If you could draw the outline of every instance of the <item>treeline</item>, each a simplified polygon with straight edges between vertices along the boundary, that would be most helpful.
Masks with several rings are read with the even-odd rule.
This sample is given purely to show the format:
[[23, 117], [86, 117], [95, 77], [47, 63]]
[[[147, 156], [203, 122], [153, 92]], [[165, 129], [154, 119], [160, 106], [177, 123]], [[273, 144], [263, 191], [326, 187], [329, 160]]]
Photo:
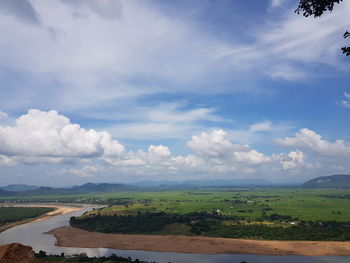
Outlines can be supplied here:
[[175, 223], [183, 223], [191, 226], [197, 222], [208, 219], [222, 220], [224, 217], [216, 213], [196, 212], [184, 215], [174, 214], [169, 214], [162, 212], [157, 213], [139, 213], [136, 215], [120, 215], [108, 216], [100, 215], [77, 218], [72, 216], [70, 219], [70, 225], [76, 227], [90, 231], [93, 231], [107, 233], [150, 233], [160, 231], [167, 225]]
[[28, 197], [6, 198], [1, 198], [0, 203], [8, 203], [8, 202], [21, 204], [22, 203], [65, 203], [88, 204], [99, 204], [103, 205], [107, 204], [112, 205], [122, 205], [127, 206], [131, 205], [136, 202], [130, 198], [102, 198], [95, 196], [89, 195], [87, 196], [67, 195], [65, 196], [42, 196]]
[[0, 225], [4, 225], [5, 224], [23, 220], [26, 219], [34, 218], [46, 213], [53, 211], [53, 208], [41, 207], [0, 207]]
[[219, 223], [215, 224], [208, 223], [207, 230], [204, 234], [208, 236], [218, 237], [239, 238], [274, 240], [292, 240], [337, 241], [350, 241], [350, 230], [348, 227], [337, 222], [302, 222], [298, 225], [285, 227], [281, 226], [275, 226], [273, 227], [261, 224], [232, 225], [226, 226]]
[[[184, 215], [162, 213], [147, 213], [134, 215], [129, 215], [103, 216], [99, 215], [79, 218], [71, 217], [70, 222], [71, 226], [91, 231], [110, 233], [114, 233], [151, 234], [155, 232], [159, 233], [166, 226], [170, 224], [179, 223], [190, 226], [190, 232], [195, 235], [232, 238], [266, 239], [267, 240], [314, 240], [337, 241], [350, 241], [350, 223], [333, 222], [307, 222], [299, 221], [293, 225], [289, 223], [280, 223], [286, 220], [293, 220], [292, 216], [274, 214], [264, 217], [279, 224], [271, 226], [256, 222], [251, 224], [242, 222], [242, 218], [228, 218], [222, 215], [215, 213], [192, 213]], [[232, 223], [227, 225], [227, 220]]]
[[[102, 263], [106, 262], [111, 263], [125, 263], [123, 262], [130, 263], [156, 263], [158, 262], [154, 262], [142, 261], [136, 258], [135, 260], [134, 260], [129, 257], [127, 258], [119, 256], [113, 253], [113, 254], [109, 256], [95, 257], [89, 257], [84, 253], [82, 253], [78, 255], [70, 256], [65, 256], [64, 252], [60, 254], [62, 255], [47, 255], [45, 251], [40, 250], [39, 252], [35, 254], [37, 258], [45, 260], [45, 262], [50, 261], [54, 261], [52, 260], [63, 262], [82, 262], [89, 263], [87, 262], [96, 263]], [[63, 261], [60, 260], [65, 260]]]

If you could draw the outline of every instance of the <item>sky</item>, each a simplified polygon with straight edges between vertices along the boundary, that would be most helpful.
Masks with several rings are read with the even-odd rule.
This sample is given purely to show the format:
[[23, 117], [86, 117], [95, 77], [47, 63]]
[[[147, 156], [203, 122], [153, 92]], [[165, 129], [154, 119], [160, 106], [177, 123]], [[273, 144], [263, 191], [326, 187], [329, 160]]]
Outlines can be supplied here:
[[342, 36], [350, 26], [350, 1], [344, 1], [320, 18], [304, 17], [295, 13], [298, 1], [294, 0], [194, 0], [190, 1], [182, 0], [0, 0], [0, 185], [24, 183], [36, 185], [67, 186], [91, 182], [108, 182], [129, 183], [139, 181], [234, 180], [253, 179], [282, 184], [299, 183], [315, 177], [350, 172], [350, 86], [350, 58], [342, 54], [340, 48], [349, 44]]

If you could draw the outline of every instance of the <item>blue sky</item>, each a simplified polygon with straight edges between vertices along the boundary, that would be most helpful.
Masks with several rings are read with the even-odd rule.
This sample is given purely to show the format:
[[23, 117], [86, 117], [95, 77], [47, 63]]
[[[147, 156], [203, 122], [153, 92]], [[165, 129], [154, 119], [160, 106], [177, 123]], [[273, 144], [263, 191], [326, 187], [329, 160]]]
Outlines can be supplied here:
[[290, 0], [243, 1], [187, 1], [51, 0], [0, 0], [0, 79], [0, 184], [21, 183], [60, 186], [91, 182], [130, 182], [142, 180], [193, 180], [257, 178], [280, 183], [297, 183], [313, 177], [338, 173], [349, 173], [350, 140], [349, 131], [350, 92], [348, 82], [350, 70], [349, 58], [341, 54], [340, 48], [348, 43], [341, 37], [350, 24], [350, 3], [344, 2], [336, 6], [333, 12], [325, 14], [320, 18], [305, 18], [294, 13], [298, 1]]

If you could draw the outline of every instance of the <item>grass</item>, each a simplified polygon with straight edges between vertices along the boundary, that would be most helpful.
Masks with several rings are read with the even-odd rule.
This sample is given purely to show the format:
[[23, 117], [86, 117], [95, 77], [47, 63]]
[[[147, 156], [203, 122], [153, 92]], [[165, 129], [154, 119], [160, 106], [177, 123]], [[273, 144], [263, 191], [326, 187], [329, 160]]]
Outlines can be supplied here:
[[146, 212], [162, 212], [184, 214], [192, 212], [209, 212], [218, 211], [223, 214], [229, 216], [240, 216], [252, 220], [260, 217], [264, 211], [268, 215], [275, 213], [285, 215], [290, 215], [300, 220], [309, 221], [350, 221], [350, 199], [334, 198], [324, 197], [320, 195], [329, 195], [342, 197], [350, 193], [350, 191], [344, 190], [321, 190], [279, 189], [241, 190], [243, 189], [225, 189], [225, 191], [211, 190], [182, 191], [166, 192], [156, 192], [142, 193], [138, 192], [114, 194], [114, 198], [121, 197], [128, 197], [133, 201], [128, 205], [120, 205], [107, 207], [101, 211], [101, 215], [126, 214], [134, 214]]
[[[145, 191], [135, 192], [126, 192], [82, 195], [60, 196], [49, 196], [0, 198], [0, 202], [7, 200], [13, 201], [50, 202], [91, 203], [106, 204], [110, 206], [99, 212], [103, 215], [123, 215], [127, 214], [134, 215], [138, 213], [151, 212], [161, 212], [183, 214], [194, 212], [211, 212], [216, 211], [227, 216], [239, 216], [253, 221], [260, 217], [264, 212], [268, 215], [276, 213], [283, 215], [289, 215], [300, 220], [307, 221], [336, 221], [341, 222], [350, 221], [350, 190], [342, 189], [290, 189], [286, 188], [256, 189], [222, 188], [224, 189], [207, 189], [175, 191], [157, 191], [149, 192]], [[123, 202], [116, 205], [110, 205], [117, 202]], [[93, 211], [90, 213], [97, 213], [97, 211]]]

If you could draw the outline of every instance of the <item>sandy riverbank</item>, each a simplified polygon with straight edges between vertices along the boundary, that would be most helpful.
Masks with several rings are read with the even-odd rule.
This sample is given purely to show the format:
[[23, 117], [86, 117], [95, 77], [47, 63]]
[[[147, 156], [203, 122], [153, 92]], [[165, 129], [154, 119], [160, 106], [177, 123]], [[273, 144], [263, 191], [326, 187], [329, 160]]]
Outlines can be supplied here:
[[32, 206], [34, 207], [50, 207], [56, 209], [46, 214], [41, 217], [34, 220], [32, 221], [35, 222], [42, 221], [58, 215], [63, 215], [71, 213], [78, 211], [82, 209], [81, 207], [77, 207], [59, 206], [42, 205]]
[[100, 247], [124, 250], [141, 250], [167, 252], [176, 252], [202, 254], [254, 254], [277, 255], [299, 255], [318, 256], [335, 255], [350, 256], [350, 242], [303, 241], [269, 241], [205, 237], [197, 236], [173, 236], [151, 235], [136, 235], [114, 234], [108, 234], [86, 231], [71, 227], [59, 227], [47, 233], [56, 236], [58, 246], [95, 248]]
[[82, 209], [82, 207], [74, 207], [58, 205], [46, 204], [7, 204], [5, 205], [0, 205], [3, 207], [45, 207], [54, 208], [54, 210], [38, 217], [37, 218], [27, 219], [15, 222], [6, 224], [2, 226], [0, 226], [0, 232], [4, 231], [13, 227], [19, 225], [32, 222], [37, 222], [41, 221], [46, 220], [54, 216], [68, 214], [68, 213], [72, 213], [78, 211]]

